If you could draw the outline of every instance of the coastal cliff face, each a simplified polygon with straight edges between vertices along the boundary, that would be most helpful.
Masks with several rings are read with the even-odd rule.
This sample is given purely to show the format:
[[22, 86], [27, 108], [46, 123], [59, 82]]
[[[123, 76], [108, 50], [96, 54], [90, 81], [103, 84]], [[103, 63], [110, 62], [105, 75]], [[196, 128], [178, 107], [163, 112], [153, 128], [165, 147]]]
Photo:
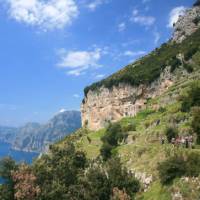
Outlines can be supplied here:
[[140, 84], [142, 85], [135, 87], [128, 84], [119, 84], [119, 86], [115, 86], [110, 89], [103, 87], [99, 88], [98, 91], [89, 91], [86, 98], [83, 100], [85, 101], [82, 105], [81, 109], [82, 117], [82, 125], [87, 127], [92, 130], [97, 130], [105, 126], [109, 122], [115, 122], [123, 118], [123, 117], [134, 116], [140, 111], [145, 108], [148, 99], [153, 98], [160, 95], [168, 89], [173, 83], [175, 77], [170, 72], [170, 67], [167, 67], [161, 75], [159, 79], [158, 79], [149, 85]]

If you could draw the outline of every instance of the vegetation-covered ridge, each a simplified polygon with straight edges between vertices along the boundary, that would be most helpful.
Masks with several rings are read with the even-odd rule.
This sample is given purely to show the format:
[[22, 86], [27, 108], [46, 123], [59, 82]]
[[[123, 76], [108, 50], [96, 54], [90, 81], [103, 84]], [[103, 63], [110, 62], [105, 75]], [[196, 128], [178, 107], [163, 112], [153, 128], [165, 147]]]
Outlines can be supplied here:
[[[200, 172], [199, 167], [200, 159], [200, 125], [200, 112], [199, 108], [200, 104], [200, 74], [198, 69], [183, 80], [179, 80], [162, 95], [154, 99], [150, 99], [147, 104], [146, 109], [140, 112], [134, 117], [125, 118], [117, 123], [108, 125], [105, 129], [100, 130], [96, 132], [82, 128], [74, 134], [65, 138], [57, 144], [60, 147], [64, 146], [67, 142], [71, 141], [75, 144], [77, 149], [85, 152], [87, 157], [91, 159], [95, 159], [99, 157], [103, 158], [105, 163], [117, 155], [121, 158], [123, 165], [136, 174], [139, 178], [141, 182], [141, 190], [136, 194], [136, 199], [141, 200], [172, 200], [178, 195], [187, 200], [199, 200], [200, 187]], [[193, 141], [189, 144], [180, 141], [192, 137]], [[193, 59], [200, 58], [200, 57], [194, 54]], [[176, 142], [172, 143], [174, 137]], [[164, 144], [161, 142], [164, 138]]]
[[[182, 65], [191, 73], [192, 69], [188, 64], [187, 61], [199, 50], [200, 46], [200, 29], [199, 29], [180, 44], [170, 42], [164, 43], [161, 47], [156, 49], [150, 54], [127, 66], [121, 70], [107, 78], [99, 82], [97, 82], [88, 87], [85, 88], [84, 92], [86, 97], [89, 90], [94, 91], [103, 86], [107, 88], [112, 88], [113, 86], [117, 86], [121, 83], [131, 84], [129, 85], [137, 86], [141, 84], [148, 84], [159, 78], [161, 73], [167, 66], [171, 66], [171, 70], [172, 72], [178, 67]], [[180, 53], [184, 56], [183, 60], [177, 57]]]

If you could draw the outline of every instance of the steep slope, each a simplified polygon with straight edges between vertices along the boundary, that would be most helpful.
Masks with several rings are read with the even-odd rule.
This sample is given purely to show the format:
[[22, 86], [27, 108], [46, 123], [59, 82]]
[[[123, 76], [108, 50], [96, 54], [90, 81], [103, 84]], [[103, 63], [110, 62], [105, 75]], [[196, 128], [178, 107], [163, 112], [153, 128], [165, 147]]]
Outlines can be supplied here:
[[[200, 146], [193, 143], [192, 148], [185, 148], [185, 145], [176, 146], [167, 141], [166, 136], [166, 131], [168, 127], [172, 127], [177, 130], [178, 136], [184, 138], [191, 134], [196, 141], [197, 134], [192, 128], [194, 116], [193, 109], [184, 111], [183, 106], [183, 96], [187, 96], [194, 84], [198, 84], [198, 90], [195, 97], [199, 108], [200, 90], [200, 34], [199, 23], [194, 23], [199, 15], [190, 14], [200, 9], [199, 4], [191, 10], [187, 11], [185, 16], [179, 19], [178, 24], [183, 24], [175, 31], [181, 31], [175, 34], [172, 40], [147, 56], [132, 64], [104, 80], [94, 84], [85, 89], [85, 96], [82, 106], [82, 120], [83, 128], [72, 134], [54, 145], [62, 149], [65, 144], [69, 142], [73, 142], [78, 150], [84, 151], [89, 159], [94, 160], [100, 156], [104, 141], [103, 136], [108, 135], [107, 128], [110, 122], [118, 122], [127, 138], [122, 141], [111, 151], [112, 156], [119, 155], [125, 166], [137, 176], [142, 184], [142, 190], [137, 196], [136, 200], [199, 200], [200, 188], [200, 171], [196, 174], [179, 175], [174, 177], [173, 181], [169, 184], [165, 185], [161, 183], [160, 171], [158, 169], [159, 164], [168, 159], [182, 157], [185, 161], [192, 155], [198, 155], [191, 163], [187, 163], [190, 167], [191, 171], [199, 168]], [[176, 166], [167, 173], [175, 173], [180, 169]], [[185, 34], [183, 30], [195, 26], [195, 28]], [[165, 143], [161, 145], [161, 138], [165, 138]], [[183, 19], [184, 24], [180, 23]], [[190, 99], [186, 103], [190, 103]]]
[[[198, 51], [200, 44], [200, 20], [198, 20], [200, 16], [200, 8], [198, 5], [187, 11], [185, 16], [181, 17], [175, 26], [175, 32], [173, 37], [170, 41], [143, 58], [127, 66], [118, 72], [99, 82], [93, 84], [85, 89], [85, 97], [81, 106], [82, 118], [82, 125], [85, 126], [86, 124], [89, 129], [96, 130], [105, 126], [109, 121], [114, 122], [119, 120], [127, 116], [135, 116], [140, 111], [145, 108], [148, 99], [153, 98], [160, 95], [168, 89], [174, 83], [177, 78], [179, 79], [183, 78], [187, 73], [191, 73], [195, 64], [188, 60]], [[182, 70], [177, 73], [177, 68], [182, 68]]]
[[[186, 93], [190, 87], [190, 85], [196, 81], [200, 80], [200, 71], [195, 71], [195, 73], [189, 74], [181, 80], [175, 81], [173, 86], [169, 87], [169, 89], [161, 95], [148, 101], [145, 108], [134, 117], [128, 117], [124, 118], [118, 122], [122, 127], [127, 136], [126, 140], [122, 142], [114, 149], [113, 154], [118, 154], [126, 167], [134, 173], [135, 173], [142, 183], [142, 192], [138, 195], [137, 199], [146, 200], [174, 200], [179, 194], [179, 197], [185, 200], [198, 200], [200, 190], [195, 186], [200, 184], [200, 178], [191, 178], [189, 177], [177, 179], [171, 184], [167, 186], [162, 186], [159, 180], [158, 164], [171, 156], [181, 154], [186, 156], [192, 153], [196, 153], [200, 154], [199, 146], [197, 145], [191, 149], [187, 149], [182, 147], [176, 148], [171, 144], [165, 141], [165, 145], [161, 145], [160, 138], [165, 138], [166, 127], [172, 126], [177, 128], [180, 137], [193, 133], [191, 129], [192, 112], [183, 112], [181, 109], [181, 101], [179, 100], [181, 95]], [[103, 143], [101, 138], [105, 135], [107, 129], [101, 129], [98, 131], [93, 131], [83, 128], [58, 143], [57, 146], [61, 147], [70, 141], [74, 143], [78, 149], [84, 151], [90, 160], [98, 157]], [[133, 129], [129, 128], [130, 123], [134, 125]]]
[[56, 115], [56, 116], [51, 119], [48, 123], [43, 125], [35, 123], [29, 123], [23, 127], [19, 128], [17, 134], [15, 138], [12, 142], [12, 146], [13, 148], [18, 150], [27, 151], [42, 152], [47, 150], [50, 143], [51, 144], [59, 140], [65, 136], [76, 130], [81, 127], [81, 123], [80, 112], [76, 111], [66, 111]]

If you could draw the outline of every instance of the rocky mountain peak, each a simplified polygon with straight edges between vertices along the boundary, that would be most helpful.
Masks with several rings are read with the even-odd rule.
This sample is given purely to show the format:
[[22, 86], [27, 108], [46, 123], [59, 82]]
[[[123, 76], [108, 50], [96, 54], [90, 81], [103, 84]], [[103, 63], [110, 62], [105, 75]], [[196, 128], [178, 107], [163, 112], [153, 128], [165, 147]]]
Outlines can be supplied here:
[[200, 1], [198, 0], [191, 9], [186, 10], [185, 15], [179, 17], [179, 19], [175, 25], [174, 23], [174, 30], [175, 30], [173, 35], [172, 40], [173, 41], [177, 43], [180, 43], [197, 30], [200, 26]]

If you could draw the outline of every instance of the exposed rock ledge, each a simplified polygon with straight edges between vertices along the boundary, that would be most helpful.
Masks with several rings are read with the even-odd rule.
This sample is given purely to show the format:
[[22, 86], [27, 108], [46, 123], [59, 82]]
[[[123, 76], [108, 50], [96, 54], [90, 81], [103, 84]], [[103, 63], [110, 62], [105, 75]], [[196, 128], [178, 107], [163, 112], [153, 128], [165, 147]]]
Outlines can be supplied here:
[[180, 43], [188, 37], [186, 36], [188, 36], [195, 32], [200, 26], [200, 6], [196, 6], [192, 8], [187, 10], [185, 14], [186, 15], [180, 16], [178, 21], [174, 26], [174, 31], [175, 29], [173, 36], [172, 41], [174, 41], [178, 43]]
[[167, 67], [161, 75], [159, 79], [148, 85], [141, 85], [137, 87], [132, 86], [127, 84], [121, 84], [117, 87], [115, 86], [110, 89], [103, 87], [99, 88], [98, 91], [89, 91], [81, 107], [82, 119], [82, 124], [83, 126], [87, 125], [88, 128], [92, 130], [97, 130], [104, 127], [108, 121], [115, 122], [125, 117], [130, 116], [134, 116], [140, 111], [145, 108], [146, 103], [148, 98], [153, 98], [160, 95], [164, 92], [173, 84], [175, 77], [170, 72], [170, 67]]

